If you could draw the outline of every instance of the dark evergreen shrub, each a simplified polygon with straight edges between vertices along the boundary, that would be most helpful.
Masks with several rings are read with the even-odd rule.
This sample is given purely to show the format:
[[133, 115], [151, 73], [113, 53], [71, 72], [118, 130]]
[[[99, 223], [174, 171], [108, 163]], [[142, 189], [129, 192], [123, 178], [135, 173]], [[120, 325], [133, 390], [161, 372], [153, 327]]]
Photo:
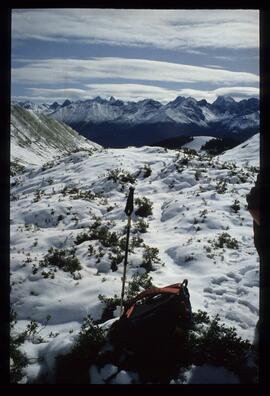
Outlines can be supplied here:
[[136, 198], [135, 201], [135, 205], [139, 206], [138, 207], [138, 208], [135, 212], [136, 215], [142, 217], [146, 217], [152, 215], [152, 212], [153, 204], [148, 198], [144, 197], [142, 198]]
[[39, 266], [40, 268], [44, 268], [49, 267], [58, 268], [66, 272], [69, 272], [73, 274], [76, 271], [80, 271], [78, 270], [82, 269], [81, 265], [78, 259], [75, 255], [75, 249], [67, 250], [51, 248], [50, 248], [47, 255], [45, 255], [44, 259], [40, 262]]

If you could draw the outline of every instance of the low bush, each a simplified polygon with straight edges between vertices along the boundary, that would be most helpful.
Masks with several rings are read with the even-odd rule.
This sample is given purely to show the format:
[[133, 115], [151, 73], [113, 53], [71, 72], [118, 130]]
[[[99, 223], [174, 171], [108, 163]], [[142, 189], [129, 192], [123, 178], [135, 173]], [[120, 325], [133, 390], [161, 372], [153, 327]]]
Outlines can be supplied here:
[[139, 206], [138, 207], [135, 212], [135, 215], [142, 217], [147, 217], [153, 214], [152, 212], [153, 204], [148, 198], [144, 197], [140, 198], [136, 198], [135, 201], [135, 205]]
[[42, 268], [57, 268], [62, 270], [65, 272], [69, 272], [72, 274], [76, 271], [78, 271], [82, 269], [81, 265], [78, 259], [75, 255], [75, 249], [66, 250], [60, 249], [50, 248], [47, 255], [45, 255], [44, 259], [39, 263], [39, 267]]
[[236, 328], [226, 326], [220, 323], [220, 318], [217, 314], [212, 320], [207, 313], [199, 310], [197, 313], [193, 313], [193, 320], [194, 324], [193, 331], [191, 331], [187, 340], [187, 346], [189, 350], [190, 363], [197, 365], [207, 364], [211, 365], [224, 367], [238, 375], [242, 383], [255, 382], [257, 374], [255, 367], [249, 367], [247, 359], [248, 353], [252, 352], [252, 346], [248, 340], [244, 340], [236, 334]]
[[56, 364], [55, 383], [65, 383], [80, 384], [89, 383], [89, 367], [94, 364], [101, 348], [105, 341], [105, 333], [94, 321], [89, 314], [84, 320], [76, 341], [69, 354], [56, 356]]
[[23, 370], [29, 363], [26, 354], [20, 350], [20, 346], [24, 343], [25, 339], [25, 335], [23, 333], [15, 334], [14, 327], [17, 321], [16, 318], [16, 313], [11, 309], [10, 320], [10, 383], [15, 384], [19, 383], [23, 378], [24, 375]]
[[240, 209], [240, 204], [239, 200], [236, 199], [232, 205], [231, 206], [231, 210], [232, 208], [233, 212], [237, 213]]
[[148, 228], [149, 228], [149, 223], [143, 219], [141, 218], [142, 219], [138, 219], [136, 223], [134, 225], [135, 231], [142, 233], [146, 233]]
[[218, 181], [218, 182], [216, 186], [216, 190], [219, 194], [223, 194], [225, 193], [227, 189], [227, 185], [225, 180], [222, 180]]
[[128, 172], [124, 170], [117, 168], [112, 170], [111, 169], [108, 173], [107, 178], [109, 180], [113, 180], [114, 183], [118, 183], [123, 184], [129, 183], [134, 184], [136, 180], [135, 176], [132, 175]]
[[149, 272], [154, 270], [153, 264], [157, 264], [161, 262], [160, 258], [158, 256], [159, 252], [158, 248], [153, 248], [146, 245], [145, 244], [145, 249], [143, 253], [143, 261], [141, 265], [141, 267], [145, 269], [148, 273]]
[[225, 233], [220, 234], [217, 239], [218, 240], [214, 241], [213, 246], [216, 248], [223, 248], [225, 247], [231, 249], [238, 249], [239, 247], [238, 241], [234, 238], [231, 237], [229, 233], [223, 232]]
[[138, 273], [133, 274], [132, 279], [129, 281], [126, 292], [126, 300], [129, 300], [133, 298], [140, 292], [151, 287], [153, 287], [152, 280], [152, 279], [146, 271], [144, 274], [136, 274]]
[[143, 168], [143, 173], [144, 171], [143, 176], [143, 178], [147, 178], [147, 177], [151, 176], [152, 172], [152, 170], [150, 166], [151, 165], [147, 165], [145, 164]]

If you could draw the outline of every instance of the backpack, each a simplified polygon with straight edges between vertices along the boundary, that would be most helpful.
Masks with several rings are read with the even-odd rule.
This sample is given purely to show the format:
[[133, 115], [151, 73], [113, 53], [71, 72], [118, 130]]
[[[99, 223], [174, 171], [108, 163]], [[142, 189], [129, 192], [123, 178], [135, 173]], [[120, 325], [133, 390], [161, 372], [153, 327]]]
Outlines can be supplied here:
[[175, 284], [160, 288], [154, 287], [147, 289], [139, 294], [125, 305], [125, 309], [119, 320], [113, 323], [108, 334], [111, 342], [116, 346], [137, 352], [156, 349], [160, 345], [170, 341], [175, 334], [179, 330], [184, 332], [190, 328], [192, 324], [192, 312], [189, 292], [187, 286], [188, 282], [186, 279], [181, 283]]

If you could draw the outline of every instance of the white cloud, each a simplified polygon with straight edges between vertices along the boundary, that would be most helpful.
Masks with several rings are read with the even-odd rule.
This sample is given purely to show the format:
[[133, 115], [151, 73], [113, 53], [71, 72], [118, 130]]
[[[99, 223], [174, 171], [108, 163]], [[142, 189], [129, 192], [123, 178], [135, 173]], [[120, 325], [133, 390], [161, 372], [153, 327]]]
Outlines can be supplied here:
[[141, 59], [132, 59], [112, 57], [102, 57], [104, 58], [81, 59], [57, 59], [37, 60], [12, 69], [12, 82], [34, 84], [60, 84], [69, 85], [72, 83], [85, 82], [91, 82], [91, 79], [100, 78], [110, 79], [114, 78], [128, 80], [155, 81], [159, 81], [181, 83], [203, 83], [228, 85], [243, 84], [253, 84], [259, 82], [259, 78], [256, 74], [203, 67], [181, 64]]
[[232, 96], [235, 100], [239, 100], [251, 97], [255, 97], [259, 96], [259, 89], [252, 87], [224, 87], [213, 90], [203, 90], [187, 89], [173, 90], [159, 87], [140, 84], [88, 84], [86, 90], [69, 88], [65, 89], [56, 89], [30, 88], [31, 95], [27, 96], [14, 97], [15, 100], [30, 100], [38, 102], [51, 102], [56, 101], [60, 102], [68, 98], [73, 100], [93, 98], [99, 96], [109, 99], [112, 95], [113, 97], [127, 101], [138, 101], [146, 98], [150, 98], [166, 103], [173, 100], [178, 96], [193, 97], [198, 100], [205, 99], [211, 104], [219, 95], [225, 95]]
[[138, 46], [150, 46], [167, 49], [191, 49], [203, 47], [226, 48], [259, 48], [259, 10], [207, 10], [203, 9], [197, 10], [166, 10], [94, 9], [37, 9], [35, 10], [14, 10], [12, 16], [12, 38], [19, 40], [35, 39], [53, 41], [78, 40], [88, 43], [106, 43], [115, 45]]
[[205, 67], [217, 69], [222, 69], [222, 67], [218, 65], [214, 65], [210, 64], [209, 65], [205, 65]]
[[217, 96], [229, 96], [233, 97], [237, 101], [248, 98], [253, 97], [259, 97], [259, 88], [251, 87], [226, 87], [224, 88], [220, 88], [213, 90], [202, 90], [184, 89], [180, 90], [180, 95], [187, 97], [189, 96], [193, 97], [198, 100], [205, 99], [210, 103], [216, 100]]

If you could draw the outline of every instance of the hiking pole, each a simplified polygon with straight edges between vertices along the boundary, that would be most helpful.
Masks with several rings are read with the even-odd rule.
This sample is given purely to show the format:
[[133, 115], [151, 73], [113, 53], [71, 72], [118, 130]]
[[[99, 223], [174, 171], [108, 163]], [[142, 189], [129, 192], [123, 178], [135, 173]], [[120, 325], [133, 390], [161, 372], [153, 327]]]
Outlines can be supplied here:
[[129, 235], [130, 235], [131, 215], [133, 211], [133, 203], [134, 187], [130, 187], [129, 190], [129, 194], [127, 200], [126, 206], [124, 211], [128, 217], [127, 229], [126, 246], [125, 250], [124, 267], [122, 283], [121, 303], [120, 310], [120, 316], [122, 315], [123, 305], [124, 292], [126, 276], [127, 261], [128, 255]]

